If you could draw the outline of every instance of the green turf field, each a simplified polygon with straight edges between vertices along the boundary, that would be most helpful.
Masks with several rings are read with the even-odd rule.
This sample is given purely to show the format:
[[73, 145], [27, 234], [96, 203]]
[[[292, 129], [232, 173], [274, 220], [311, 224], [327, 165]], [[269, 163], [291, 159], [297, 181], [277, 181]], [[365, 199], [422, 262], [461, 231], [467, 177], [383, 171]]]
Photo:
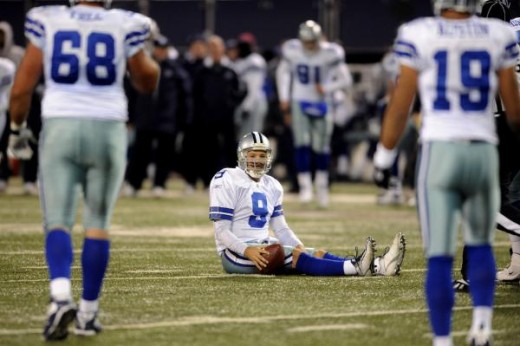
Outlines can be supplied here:
[[[166, 199], [156, 200], [145, 194], [142, 198], [120, 198], [113, 221], [111, 261], [103, 289], [100, 317], [105, 329], [98, 337], [83, 339], [71, 334], [64, 344], [77, 345], [249, 345], [385, 345], [431, 345], [423, 291], [425, 267], [415, 209], [410, 207], [382, 207], [375, 204], [376, 188], [370, 185], [356, 184], [334, 184], [330, 209], [321, 210], [314, 206], [300, 206], [295, 196], [287, 195], [284, 210], [289, 224], [307, 246], [322, 247], [340, 255], [353, 254], [355, 246], [363, 246], [366, 236], [371, 235], [376, 239], [380, 253], [396, 232], [403, 231], [407, 238], [407, 250], [400, 277], [334, 277], [324, 278], [300, 276], [241, 276], [224, 274], [215, 250], [211, 223], [208, 219], [208, 199], [206, 193], [201, 191], [186, 197], [181, 194], [181, 186], [174, 183]], [[38, 198], [21, 195], [15, 185], [7, 195], [0, 195], [0, 345], [29, 345], [42, 344], [41, 332], [48, 300], [48, 282], [44, 257]], [[520, 286], [499, 285], [496, 292], [496, 306], [494, 315], [495, 345], [520, 345], [518, 322], [520, 318]], [[471, 304], [468, 294], [459, 294], [456, 298], [456, 310], [453, 321], [455, 345], [464, 345], [471, 318]], [[74, 229], [75, 263], [73, 270], [73, 286], [75, 298], [79, 298], [81, 286], [81, 271], [79, 263], [82, 236], [80, 224]], [[501, 267], [508, 263], [508, 241], [505, 234], [497, 232], [496, 243], [497, 264]], [[458, 277], [459, 257], [456, 263]]]

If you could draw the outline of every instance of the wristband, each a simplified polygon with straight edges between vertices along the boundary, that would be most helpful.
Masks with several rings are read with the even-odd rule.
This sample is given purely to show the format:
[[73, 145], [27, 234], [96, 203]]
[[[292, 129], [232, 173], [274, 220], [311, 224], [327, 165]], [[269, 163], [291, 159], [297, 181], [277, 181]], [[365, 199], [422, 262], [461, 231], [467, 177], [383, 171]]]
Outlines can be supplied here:
[[397, 155], [397, 151], [394, 147], [394, 149], [387, 149], [379, 142], [377, 146], [376, 153], [375, 151], [373, 162], [375, 167], [382, 169], [386, 169], [391, 167], [394, 162]]
[[16, 132], [24, 128], [26, 128], [27, 124], [26, 121], [19, 125], [14, 122], [15, 121], [11, 121], [10, 124], [10, 129], [12, 132]]

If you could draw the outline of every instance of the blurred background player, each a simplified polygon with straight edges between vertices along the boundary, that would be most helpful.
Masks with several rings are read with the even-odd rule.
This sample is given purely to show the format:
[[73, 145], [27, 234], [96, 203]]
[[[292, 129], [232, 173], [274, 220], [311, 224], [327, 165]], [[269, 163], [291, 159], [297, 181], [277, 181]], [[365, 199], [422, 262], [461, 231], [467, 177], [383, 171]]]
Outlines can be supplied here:
[[[111, 1], [73, 1], [70, 6], [45, 6], [33, 8], [27, 13], [25, 31], [28, 41], [25, 53], [12, 89], [10, 106], [11, 122], [10, 144], [14, 149], [28, 144], [26, 139], [21, 136], [34, 88], [44, 72], [46, 85], [42, 106], [43, 126], [40, 147], [41, 161], [39, 183], [45, 234], [45, 253], [50, 279], [50, 302], [43, 334], [47, 341], [67, 338], [69, 324], [75, 320], [75, 333], [87, 336], [98, 334], [102, 329], [98, 320], [99, 298], [109, 259], [110, 244], [108, 231], [113, 210], [124, 175], [127, 145], [126, 140], [127, 102], [123, 88], [123, 77], [128, 71], [135, 88], [141, 92], [153, 92], [157, 83], [160, 67], [143, 52], [143, 45], [150, 32], [150, 18], [132, 12], [106, 9]], [[73, 300], [71, 284], [71, 268], [73, 260], [73, 248], [71, 233], [76, 217], [76, 209], [81, 188], [84, 208], [83, 214], [84, 240], [81, 260], [83, 288], [78, 312]]]
[[263, 132], [264, 128], [264, 123], [267, 113], [268, 108], [267, 98], [264, 89], [267, 71], [267, 67], [265, 59], [256, 50], [256, 38], [250, 33], [241, 33], [236, 43], [237, 58], [231, 62], [231, 66], [237, 73], [242, 82], [245, 86], [247, 93], [244, 99], [236, 111], [237, 135], [237, 140], [239, 140], [241, 134], [253, 131]]
[[[38, 134], [41, 128], [41, 122], [40, 105], [43, 87], [43, 79], [35, 89], [32, 99], [32, 102], [27, 120], [27, 127], [24, 131], [24, 135], [31, 139], [29, 143], [29, 148], [26, 148], [26, 155], [19, 159], [11, 157], [8, 161], [7, 156], [0, 164], [0, 193], [6, 191], [10, 177], [14, 174], [21, 174], [24, 183], [23, 188], [24, 194], [37, 195], [36, 183], [38, 163], [37, 142]], [[24, 53], [24, 48], [15, 44], [13, 34], [13, 30], [10, 23], [3, 21], [0, 24], [0, 57], [7, 59], [14, 63], [17, 70]], [[0, 151], [6, 156], [7, 140], [9, 133], [9, 126], [4, 127], [4, 142], [0, 142]], [[9, 122], [9, 115], [7, 112], [7, 122]]]
[[[252, 132], [242, 136], [237, 149], [238, 167], [224, 169], [215, 174], [210, 184], [210, 204], [209, 217], [214, 223], [216, 245], [225, 271], [229, 273], [256, 274], [266, 265], [266, 260], [262, 255], [267, 252], [262, 247], [272, 243], [280, 243], [284, 246], [285, 256], [285, 265], [282, 272], [291, 272], [293, 268], [299, 273], [318, 276], [365, 275], [385, 275], [390, 276], [398, 274], [405, 254], [405, 239], [403, 234], [397, 233], [392, 243], [381, 256], [374, 258], [375, 243], [371, 236], [367, 238], [364, 251], [360, 254], [353, 257], [340, 257], [322, 250], [317, 250], [305, 247], [286, 222], [282, 204], [284, 191], [279, 181], [267, 174], [272, 165], [272, 149], [268, 138], [260, 132]], [[271, 227], [276, 237], [268, 235]]]
[[388, 187], [391, 166], [397, 154], [396, 147], [408, 121], [410, 107], [419, 88], [422, 109], [421, 150], [417, 176], [417, 197], [420, 223], [427, 261], [425, 289], [434, 346], [453, 345], [451, 326], [454, 292], [452, 284], [452, 269], [457, 247], [457, 235], [459, 215], [462, 219], [463, 238], [468, 258], [468, 277], [472, 285], [473, 319], [466, 341], [471, 345], [490, 345], [492, 341], [492, 320], [495, 285], [495, 262], [492, 248], [496, 216], [499, 208], [499, 188], [497, 142], [492, 106], [497, 90], [501, 95], [510, 122], [516, 131], [520, 131], [520, 96], [514, 70], [519, 53], [515, 35], [505, 23], [473, 16], [480, 8], [478, 0], [435, 1], [436, 17], [416, 20], [400, 26], [395, 43], [395, 50], [401, 64], [399, 79], [385, 114], [380, 142], [374, 157], [375, 179], [379, 186]]
[[[0, 165], [3, 160], [8, 160], [6, 152], [8, 139], [8, 128], [7, 124], [8, 120], [7, 114], [9, 102], [10, 91], [14, 80], [16, 68], [15, 63], [6, 58], [0, 58], [0, 149]], [[2, 186], [0, 186], [0, 191], [2, 191]]]
[[281, 111], [289, 120], [293, 129], [296, 165], [298, 174], [299, 194], [301, 202], [307, 203], [313, 200], [313, 167], [315, 167], [315, 174], [314, 178], [318, 203], [322, 207], [327, 207], [329, 203], [329, 172], [331, 139], [333, 128], [332, 103], [333, 91], [347, 87], [353, 82], [344, 62], [346, 57], [343, 48], [338, 44], [323, 41], [321, 28], [315, 21], [309, 20], [300, 25], [297, 39], [291, 39], [285, 42], [281, 49], [282, 57], [276, 72], [278, 93]]

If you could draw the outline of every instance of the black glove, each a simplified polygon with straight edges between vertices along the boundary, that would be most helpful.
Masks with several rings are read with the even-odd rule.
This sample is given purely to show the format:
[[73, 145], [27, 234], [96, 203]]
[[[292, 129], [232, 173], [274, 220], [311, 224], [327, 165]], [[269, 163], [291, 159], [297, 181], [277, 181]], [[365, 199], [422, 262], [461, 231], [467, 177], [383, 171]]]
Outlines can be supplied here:
[[15, 130], [11, 129], [8, 141], [7, 153], [10, 158], [14, 158], [22, 160], [28, 160], [32, 158], [33, 152], [29, 144], [31, 142], [36, 144], [36, 140], [31, 130], [23, 126]]
[[375, 167], [374, 168], [373, 179], [375, 184], [379, 187], [381, 188], [388, 189], [389, 186], [391, 173], [389, 168], [387, 169], [383, 169]]

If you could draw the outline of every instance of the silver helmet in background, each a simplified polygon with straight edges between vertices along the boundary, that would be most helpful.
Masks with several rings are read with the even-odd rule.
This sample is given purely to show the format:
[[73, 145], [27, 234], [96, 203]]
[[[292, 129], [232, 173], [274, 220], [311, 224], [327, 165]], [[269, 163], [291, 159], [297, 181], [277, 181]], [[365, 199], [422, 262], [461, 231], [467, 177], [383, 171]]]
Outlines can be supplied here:
[[104, 7], [107, 8], [109, 8], [111, 4], [112, 0], [69, 0], [70, 5], [73, 6], [79, 3], [80, 2], [95, 2], [104, 3]]
[[475, 13], [479, 13], [481, 8], [481, 0], [433, 0], [434, 10], [434, 14], [439, 15], [443, 9], [450, 9], [454, 10], [458, 12], [465, 12], [473, 14]]

